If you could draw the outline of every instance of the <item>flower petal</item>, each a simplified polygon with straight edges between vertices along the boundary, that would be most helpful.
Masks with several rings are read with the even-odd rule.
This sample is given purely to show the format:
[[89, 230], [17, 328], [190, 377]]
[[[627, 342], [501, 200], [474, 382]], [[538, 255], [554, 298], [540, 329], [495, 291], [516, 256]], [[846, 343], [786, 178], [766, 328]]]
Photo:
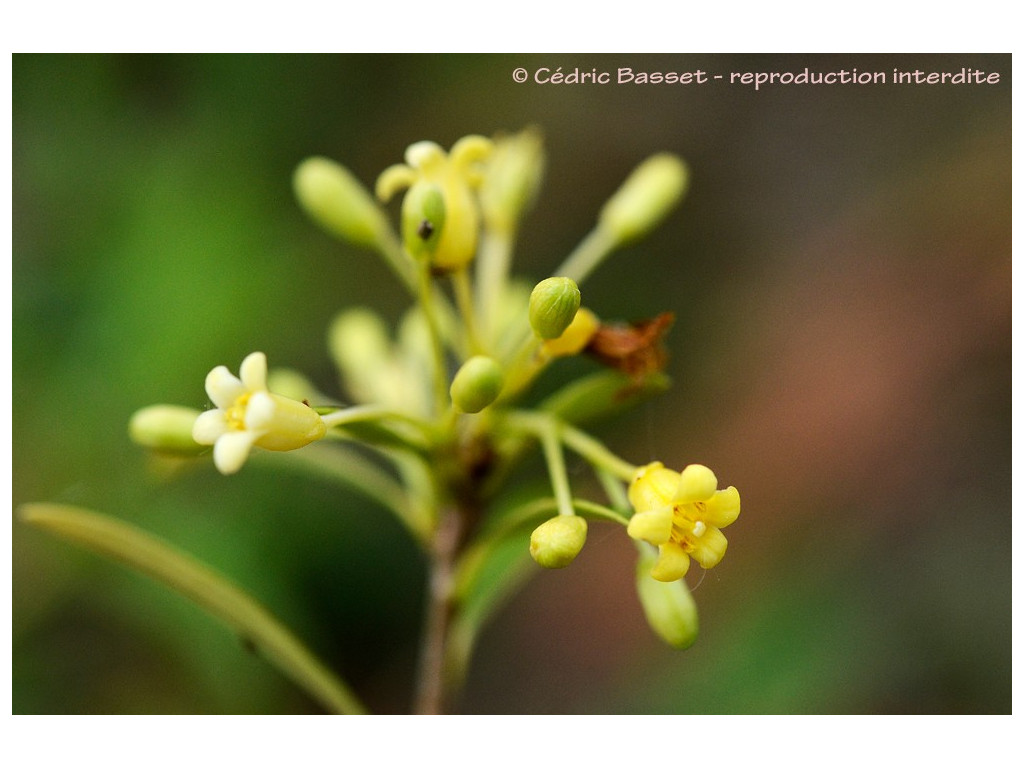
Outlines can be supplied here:
[[413, 169], [426, 170], [436, 169], [445, 162], [446, 156], [441, 146], [434, 142], [425, 140], [414, 143], [407, 148], [405, 154], [406, 163]]
[[664, 582], [671, 582], [682, 578], [688, 571], [690, 559], [686, 552], [678, 545], [670, 541], [659, 548], [659, 558], [651, 572], [652, 578]]
[[709, 569], [715, 566], [724, 556], [727, 546], [726, 537], [716, 527], [708, 527], [700, 537], [694, 539], [688, 538], [688, 542], [693, 544], [691, 554], [703, 568]]
[[253, 352], [244, 359], [240, 367], [240, 375], [241, 381], [247, 390], [251, 392], [260, 391], [266, 391], [267, 369], [267, 360], [265, 354], [261, 352]]
[[671, 535], [673, 509], [667, 506], [656, 509], [636, 513], [629, 521], [627, 531], [632, 538], [646, 541], [655, 545], [661, 545], [668, 541]]
[[686, 467], [678, 477], [678, 483], [675, 493], [674, 502], [679, 503], [691, 503], [697, 501], [706, 501], [714, 494], [717, 488], [717, 479], [713, 472], [708, 467], [698, 464], [691, 464]]
[[704, 513], [702, 518], [708, 525], [720, 528], [724, 528], [736, 520], [740, 512], [740, 496], [738, 490], [734, 487], [730, 487], [716, 492], [704, 505]]
[[399, 190], [409, 188], [417, 178], [416, 172], [407, 165], [397, 164], [389, 167], [382, 172], [376, 181], [375, 192], [377, 198], [383, 202], [388, 202]]
[[457, 140], [451, 149], [449, 155], [453, 166], [461, 173], [465, 173], [471, 170], [471, 165], [488, 157], [493, 149], [493, 142], [488, 138], [478, 135], [468, 135]]
[[245, 394], [246, 389], [242, 382], [229, 371], [226, 366], [221, 365], [216, 367], [209, 372], [205, 380], [205, 389], [210, 399], [218, 408], [225, 409], [230, 408], [238, 398]]
[[192, 437], [195, 442], [204, 445], [213, 445], [223, 435], [229, 431], [225, 411], [218, 409], [213, 409], [201, 413], [194, 422], [192, 430]]
[[659, 462], [653, 462], [638, 470], [629, 488], [628, 495], [631, 504], [637, 512], [644, 512], [654, 509], [672, 505], [672, 500], [679, 482], [679, 473], [667, 469]]
[[255, 441], [261, 433], [248, 431], [232, 431], [224, 434], [218, 439], [214, 447], [214, 462], [218, 470], [225, 475], [233, 474], [241, 468], [248, 456]]
[[247, 404], [245, 414], [245, 424], [247, 429], [256, 430], [264, 430], [272, 421], [275, 414], [275, 399], [269, 392], [255, 392], [250, 398]]

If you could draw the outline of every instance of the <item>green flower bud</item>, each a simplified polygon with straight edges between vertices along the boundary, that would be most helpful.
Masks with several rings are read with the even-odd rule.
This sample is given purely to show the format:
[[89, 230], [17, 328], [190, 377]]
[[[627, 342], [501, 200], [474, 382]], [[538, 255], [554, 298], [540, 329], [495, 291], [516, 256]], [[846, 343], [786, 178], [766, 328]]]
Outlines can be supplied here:
[[388, 227], [386, 215], [368, 190], [344, 167], [326, 158], [320, 157], [311, 157], [302, 162], [295, 170], [293, 178], [293, 189], [300, 205], [315, 222], [328, 232], [357, 245], [370, 248], [376, 247], [382, 234]]
[[573, 321], [580, 306], [581, 296], [578, 286], [572, 279], [564, 277], [551, 277], [539, 282], [532, 291], [529, 306], [529, 318], [531, 326], [537, 335], [546, 340], [559, 338]]
[[688, 182], [688, 171], [686, 165], [675, 155], [663, 153], [648, 158], [637, 167], [613, 196], [607, 201], [600, 214], [599, 221], [601, 227], [613, 235], [619, 244], [639, 239], [655, 227], [682, 198]]
[[496, 400], [500, 393], [504, 384], [504, 374], [500, 365], [490, 357], [482, 356], [474, 356], [465, 362], [456, 374], [449, 389], [453, 403], [457, 409], [465, 413], [478, 413]]
[[587, 523], [584, 518], [574, 515], [560, 515], [545, 522], [536, 528], [531, 535], [530, 546], [530, 554], [540, 566], [551, 569], [563, 568], [572, 563], [585, 544], [587, 532]]
[[201, 412], [195, 409], [177, 405], [153, 405], [136, 411], [130, 419], [129, 432], [131, 439], [137, 444], [150, 449], [162, 452], [183, 455], [197, 455], [207, 450], [207, 446], [196, 443], [192, 436], [193, 427], [197, 418]]
[[417, 259], [430, 260], [440, 243], [446, 218], [446, 208], [443, 193], [436, 184], [429, 182], [417, 182], [408, 191], [403, 199], [402, 210], [402, 238], [408, 252]]
[[698, 633], [698, 620], [697, 607], [684, 579], [667, 582], [657, 581], [650, 575], [657, 558], [648, 547], [644, 547], [645, 551], [638, 562], [636, 577], [638, 595], [649, 626], [666, 643], [680, 650], [688, 648], [696, 641]]

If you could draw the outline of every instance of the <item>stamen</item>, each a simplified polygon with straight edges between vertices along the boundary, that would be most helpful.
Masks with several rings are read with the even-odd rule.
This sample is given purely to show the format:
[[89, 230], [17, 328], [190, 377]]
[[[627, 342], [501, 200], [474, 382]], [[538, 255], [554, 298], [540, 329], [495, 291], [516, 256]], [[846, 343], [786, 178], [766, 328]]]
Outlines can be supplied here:
[[702, 521], [698, 521], [694, 523], [693, 530], [693, 535], [696, 537], [701, 537], [706, 530], [706, 524]]

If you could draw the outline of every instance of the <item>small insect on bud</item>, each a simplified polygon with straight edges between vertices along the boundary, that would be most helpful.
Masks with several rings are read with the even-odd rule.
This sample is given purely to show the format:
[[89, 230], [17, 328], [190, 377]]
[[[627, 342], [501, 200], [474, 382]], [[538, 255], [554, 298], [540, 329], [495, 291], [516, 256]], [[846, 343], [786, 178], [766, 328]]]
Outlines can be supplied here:
[[427, 182], [418, 182], [410, 188], [403, 199], [402, 212], [402, 234], [405, 247], [415, 259], [430, 260], [441, 239], [446, 217], [446, 206], [441, 189], [435, 184]]
[[477, 413], [493, 403], [500, 394], [504, 383], [504, 374], [501, 366], [492, 358], [485, 356], [474, 356], [465, 362], [456, 374], [449, 389], [453, 404], [462, 413]]
[[539, 337], [546, 340], [559, 338], [572, 322], [580, 306], [581, 296], [578, 286], [572, 279], [565, 277], [551, 277], [539, 282], [532, 291], [529, 306], [529, 320], [532, 328]]
[[551, 569], [564, 568], [573, 562], [585, 544], [587, 532], [587, 523], [584, 518], [574, 515], [559, 515], [538, 526], [531, 535], [530, 546], [530, 554], [537, 563], [543, 567]]
[[366, 188], [344, 167], [326, 158], [320, 157], [311, 157], [302, 162], [297, 168], [293, 177], [293, 189], [300, 205], [315, 222], [328, 232], [360, 246], [374, 248], [378, 242], [381, 234], [388, 226], [386, 216], [377, 202]]
[[129, 432], [131, 439], [137, 444], [155, 451], [181, 455], [196, 455], [209, 449], [195, 442], [192, 436], [193, 427], [200, 411], [188, 407], [173, 405], [153, 405], [136, 411], [130, 419]]
[[636, 240], [645, 235], [657, 225], [682, 198], [688, 182], [688, 171], [686, 165], [677, 156], [667, 153], [662, 153], [649, 158], [639, 165], [603, 207], [599, 219], [601, 227], [613, 235], [618, 243], [624, 243]]

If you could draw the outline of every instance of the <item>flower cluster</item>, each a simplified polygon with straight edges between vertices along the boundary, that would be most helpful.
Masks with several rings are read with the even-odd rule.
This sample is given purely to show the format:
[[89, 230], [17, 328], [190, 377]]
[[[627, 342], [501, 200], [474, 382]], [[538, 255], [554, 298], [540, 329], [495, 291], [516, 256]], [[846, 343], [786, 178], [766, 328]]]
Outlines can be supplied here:
[[[632, 324], [605, 323], [583, 301], [579, 286], [610, 252], [645, 237], [680, 201], [687, 184], [687, 167], [674, 155], [658, 154], [641, 164], [601, 210], [595, 228], [549, 277], [532, 286], [511, 278], [510, 263], [519, 223], [535, 199], [544, 167], [543, 145], [537, 130], [510, 136], [461, 138], [448, 152], [434, 142], [420, 141], [407, 148], [404, 162], [385, 169], [371, 194], [347, 169], [323, 157], [302, 162], [293, 179], [299, 205], [327, 232], [381, 255], [415, 302], [393, 335], [373, 309], [348, 307], [332, 322], [327, 339], [347, 407], [335, 406], [300, 376], [282, 392], [270, 392], [266, 357], [257, 351], [244, 359], [237, 377], [220, 365], [206, 377], [206, 392], [214, 408], [201, 413], [164, 406], [139, 413], [132, 426], [133, 438], [148, 447], [197, 454], [212, 445], [213, 464], [225, 476], [239, 471], [253, 450], [292, 451], [327, 440], [316, 462], [335, 461], [338, 476], [365, 490], [396, 513], [424, 548], [439, 558], [436, 541], [451, 521], [462, 534], [445, 554], [457, 578], [449, 599], [451, 615], [479, 581], [482, 565], [502, 541], [532, 529], [528, 552], [544, 568], [570, 566], [585, 544], [589, 520], [609, 521], [624, 527], [639, 549], [638, 592], [651, 626], [669, 642], [683, 648], [696, 638], [696, 609], [683, 580], [692, 558], [705, 569], [719, 564], [727, 548], [722, 529], [737, 520], [741, 503], [735, 487], [720, 490], [713, 471], [697, 463], [675, 472], [656, 462], [639, 467], [619, 457], [580, 427], [665, 387], [663, 338], [673, 318], [669, 312]], [[532, 447], [539, 447], [547, 467], [552, 492], [499, 515], [505, 484]], [[592, 372], [538, 401], [532, 383], [549, 367], [578, 354], [593, 358]], [[564, 453], [567, 449], [586, 460], [607, 492], [604, 503], [573, 496]], [[355, 440], [376, 453], [388, 472], [375, 476], [343, 446]], [[398, 232], [392, 228], [385, 204], [403, 192]]]

